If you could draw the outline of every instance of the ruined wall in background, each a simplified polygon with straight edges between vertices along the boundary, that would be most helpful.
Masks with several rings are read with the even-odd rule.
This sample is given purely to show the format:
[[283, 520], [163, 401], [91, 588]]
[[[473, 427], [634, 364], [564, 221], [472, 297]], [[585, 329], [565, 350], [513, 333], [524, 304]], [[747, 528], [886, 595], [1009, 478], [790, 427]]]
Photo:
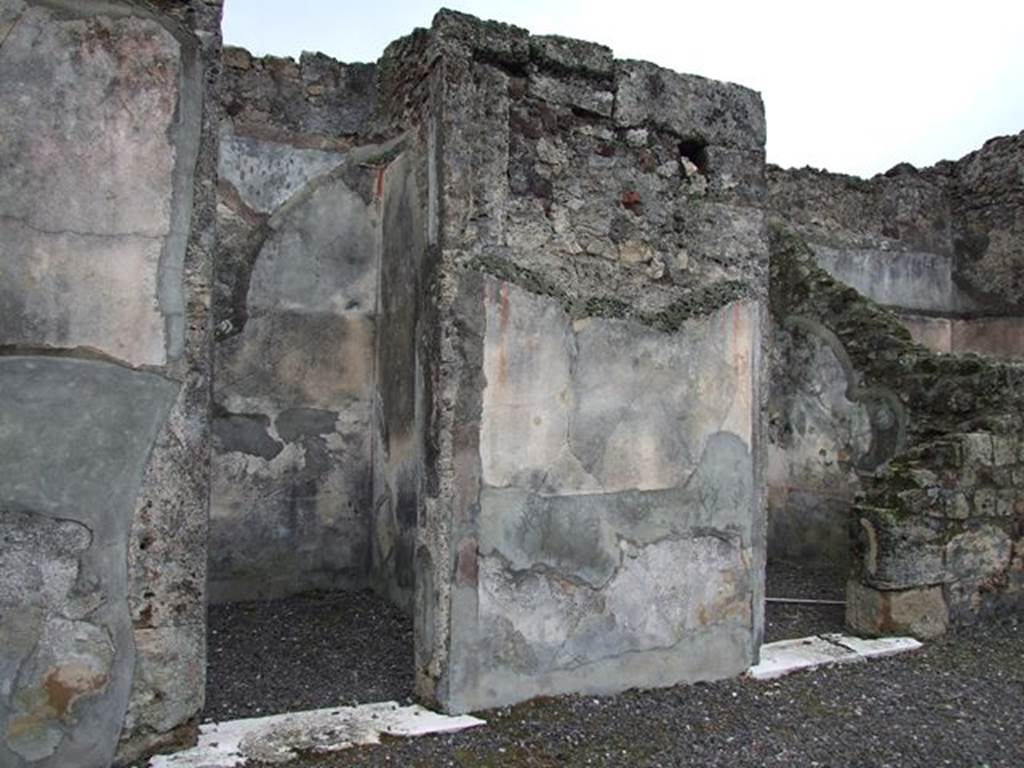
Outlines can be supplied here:
[[[921, 172], [905, 164], [868, 180], [808, 169], [786, 170], [768, 167], [768, 206], [805, 238], [821, 267], [865, 296], [893, 310], [915, 340], [938, 352], [971, 352], [1009, 358], [1024, 358], [1024, 225], [1020, 215], [1024, 182], [1024, 134], [996, 139], [957, 162], [944, 162]], [[841, 563], [848, 548], [845, 517], [861, 484], [859, 474], [872, 471], [884, 457], [870, 452], [870, 432], [863, 429], [870, 414], [852, 394], [858, 385], [840, 349], [822, 336], [775, 325], [772, 358], [769, 458], [769, 556], [798, 562]]]
[[972, 354], [939, 354], [915, 343], [896, 317], [830, 276], [816, 264], [816, 254], [795, 234], [780, 224], [773, 228], [771, 296], [773, 319], [797, 339], [804, 337], [826, 345], [847, 361], [850, 400], [863, 404], [870, 418], [870, 458], [861, 474], [862, 486], [848, 517], [854, 555], [848, 589], [846, 619], [853, 631], [870, 634], [912, 634], [926, 638], [999, 611], [1018, 610], [1024, 603], [1024, 459], [1020, 435], [1024, 410], [1024, 363], [983, 358]]
[[417, 557], [417, 671], [419, 693], [456, 712], [565, 691], [604, 691], [734, 675], [753, 661], [760, 641], [763, 557], [759, 461], [759, 356], [768, 249], [763, 224], [763, 112], [759, 97], [750, 91], [633, 62], [615, 62], [607, 48], [560, 38], [530, 37], [525, 31], [442, 11], [430, 32], [391, 47], [382, 62], [407, 86], [388, 108], [409, 115], [425, 99], [428, 160], [428, 255], [423, 286], [437, 313], [418, 349], [423, 370], [425, 450]]
[[0, 403], [0, 757], [3, 766], [88, 767], [111, 764], [120, 736], [123, 756], [131, 757], [162, 743], [189, 741], [202, 704], [205, 673], [205, 550], [207, 498], [209, 303], [211, 261], [215, 243], [213, 192], [220, 4], [195, 0], [166, 11], [162, 3], [0, 1], [0, 167]]
[[367, 584], [372, 496], [371, 415], [375, 357], [375, 319], [381, 251], [382, 174], [391, 150], [370, 144], [365, 134], [376, 99], [374, 66], [343, 64], [320, 55], [303, 54], [302, 59], [254, 58], [240, 48], [225, 49], [217, 215], [221, 233], [214, 299], [216, 321], [210, 559], [210, 594], [214, 601], [278, 597], [305, 590], [360, 587]]
[[945, 161], [921, 171], [905, 164], [867, 180], [810, 169], [768, 168], [768, 204], [773, 212], [788, 222], [807, 241], [822, 268], [871, 299], [895, 311], [916, 339], [938, 352], [974, 352], [1007, 357], [1024, 357], [1024, 261], [1021, 257], [1024, 229], [1020, 214], [1024, 168], [1024, 133], [990, 140], [985, 146], [955, 162]]
[[[980, 149], [954, 163], [951, 171], [955, 180], [950, 190], [954, 235], [954, 248], [957, 259], [953, 279], [980, 304], [1005, 308], [1004, 314], [1024, 315], [1024, 179], [1024, 131], [1016, 135], [991, 139]], [[1018, 323], [1015, 349], [1019, 356], [1024, 356], [1024, 344], [1019, 337], [1024, 331]]]

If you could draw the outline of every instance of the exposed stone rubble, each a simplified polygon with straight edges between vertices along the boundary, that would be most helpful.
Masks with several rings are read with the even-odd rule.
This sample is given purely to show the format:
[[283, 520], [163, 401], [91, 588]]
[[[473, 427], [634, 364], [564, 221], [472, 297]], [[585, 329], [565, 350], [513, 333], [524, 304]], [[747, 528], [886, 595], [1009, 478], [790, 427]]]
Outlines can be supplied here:
[[344, 64], [319, 53], [303, 53], [299, 60], [271, 56], [255, 57], [242, 48], [226, 46], [223, 54], [222, 101], [225, 114], [237, 134], [313, 149], [330, 150], [343, 149], [366, 133], [368, 122], [376, 106], [376, 66], [372, 64]]
[[853, 573], [848, 588], [847, 622], [853, 630], [875, 634], [907, 632], [924, 638], [944, 632], [950, 624], [968, 622], [995, 611], [1019, 609], [1024, 601], [1024, 498], [1020, 433], [1024, 411], [1024, 364], [988, 359], [975, 355], [941, 355], [913, 342], [896, 317], [830, 276], [816, 263], [814, 254], [798, 236], [778, 222], [772, 230], [772, 313], [778, 324], [792, 334], [812, 336], [832, 348], [848, 367], [848, 397], [863, 404], [870, 420], [870, 449], [860, 470], [863, 487], [850, 516], [850, 531], [854, 541]]

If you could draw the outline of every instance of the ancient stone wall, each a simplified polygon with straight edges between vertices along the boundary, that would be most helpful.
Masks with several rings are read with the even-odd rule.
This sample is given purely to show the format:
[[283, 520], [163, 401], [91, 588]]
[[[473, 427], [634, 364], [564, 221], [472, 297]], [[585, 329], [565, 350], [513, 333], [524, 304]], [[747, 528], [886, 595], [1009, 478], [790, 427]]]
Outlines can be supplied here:
[[1014, 136], [997, 137], [953, 164], [951, 171], [955, 180], [950, 192], [954, 231], [954, 250], [957, 257], [954, 278], [977, 302], [1003, 309], [1000, 314], [1024, 315], [1024, 259], [1021, 255], [1024, 234], [1024, 131]]
[[2, 0], [0, 14], [0, 250], [0, 580], [0, 764], [87, 768], [111, 764], [120, 737], [125, 758], [159, 745], [189, 739], [203, 702], [205, 643], [205, 547], [208, 485], [209, 297], [215, 234], [213, 215], [220, 4], [214, 0], [166, 3]]
[[750, 664], [760, 643], [763, 537], [758, 462], [761, 323], [767, 252], [762, 213], [764, 124], [760, 98], [750, 91], [633, 62], [616, 62], [607, 48], [562, 38], [532, 37], [522, 30], [442, 12], [431, 29], [392, 48], [380, 66], [405, 88], [380, 98], [396, 116], [428, 115], [428, 256], [423, 279], [437, 317], [419, 349], [425, 395], [425, 448], [416, 575], [419, 691], [449, 709], [463, 711], [566, 690], [607, 690], [733, 675]]
[[772, 311], [775, 322], [799, 345], [803, 336], [830, 350], [847, 374], [846, 400], [863, 408], [870, 428], [858, 464], [862, 488], [848, 518], [854, 554], [848, 591], [847, 622], [854, 631], [877, 634], [906, 633], [927, 637], [942, 633], [953, 624], [971, 622], [992, 612], [1017, 609], [1024, 601], [1024, 496], [1020, 436], [1024, 411], [1024, 364], [976, 356], [936, 353], [914, 342], [895, 316], [828, 275], [816, 262], [816, 254], [795, 234], [779, 224], [772, 234]]
[[[1013, 352], [1021, 312], [1021, 136], [995, 140], [963, 160], [920, 172], [904, 166], [868, 182], [805, 170], [765, 172], [762, 100], [751, 90], [613, 57], [608, 48], [448, 13], [389, 47], [379, 65], [345, 65], [315, 54], [293, 61], [219, 50], [220, 0], [0, 0], [0, 700], [0, 765], [75, 768], [121, 763], [190, 741], [203, 704], [206, 602], [371, 585], [414, 613], [419, 697], [458, 712], [568, 691], [600, 692], [736, 675], [756, 659], [763, 632], [766, 486], [776, 507], [819, 510], [789, 530], [815, 531], [798, 555], [853, 552], [847, 621], [858, 631], [927, 634], [1024, 602], [1024, 365], [966, 354], [942, 355], [913, 342], [907, 326], [939, 348]], [[769, 208], [790, 223], [772, 234], [772, 338], [768, 339]], [[769, 405], [761, 364], [767, 348], [774, 371]], [[852, 508], [851, 539], [835, 533]], [[762, 413], [769, 412], [770, 448], [762, 443]]]
[[[915, 340], [938, 352], [972, 352], [1005, 358], [1024, 358], [1024, 313], [1021, 302], [1024, 267], [1024, 225], [1019, 221], [1024, 163], [1024, 134], [994, 140], [957, 162], [945, 162], [921, 171], [904, 164], [868, 180], [808, 169], [790, 170], [769, 167], [769, 207], [804, 237], [821, 268], [866, 296], [893, 310]], [[768, 442], [769, 557], [801, 562], [842, 563], [850, 546], [844, 521], [860, 485], [859, 472], [872, 470], [880, 458], [871, 455], [866, 406], [851, 399], [848, 390], [855, 378], [843, 351], [810, 334], [795, 336], [786, 328], [776, 327], [772, 351], [771, 400], [772, 439]]]

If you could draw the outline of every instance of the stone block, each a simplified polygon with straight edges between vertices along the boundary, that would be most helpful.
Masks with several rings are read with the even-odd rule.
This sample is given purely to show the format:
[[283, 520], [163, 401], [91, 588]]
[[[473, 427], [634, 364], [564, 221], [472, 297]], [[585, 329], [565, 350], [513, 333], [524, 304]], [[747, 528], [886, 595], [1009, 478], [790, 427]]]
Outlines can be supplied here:
[[846, 623], [853, 631], [870, 636], [907, 634], [920, 639], [934, 638], [946, 632], [949, 624], [949, 612], [940, 586], [898, 591], [881, 591], [854, 581], [849, 581], [847, 587]]
[[951, 539], [946, 548], [947, 566], [951, 577], [959, 581], [965, 580], [972, 581], [983, 580], [1007, 569], [1012, 552], [1012, 541], [1005, 531], [994, 526], [986, 525], [962, 534]]
[[965, 463], [987, 467], [993, 465], [993, 439], [990, 433], [978, 432], [980, 433], [969, 433], [962, 436]]
[[879, 589], [896, 590], [942, 583], [947, 579], [944, 542], [945, 522], [924, 516], [894, 513], [890, 510], [862, 507], [856, 507], [855, 514], [859, 516], [860, 525], [854, 528], [859, 537], [858, 550], [864, 555], [859, 565], [864, 583]]
[[965, 493], [960, 492], [950, 493], [946, 498], [944, 510], [947, 517], [963, 520], [969, 518], [971, 511], [971, 505]]
[[756, 150], [763, 149], [766, 132], [763, 107], [759, 93], [743, 87], [691, 75], [682, 75], [646, 62], [621, 61], [616, 70], [616, 84], [615, 121], [622, 127], [660, 126], [685, 139], [701, 138], [708, 144]]
[[556, 71], [580, 72], [591, 76], [610, 77], [613, 73], [615, 64], [612, 50], [606, 46], [585, 41], [553, 35], [532, 35], [529, 42], [530, 59], [540, 67], [552, 69]]
[[993, 435], [992, 439], [993, 449], [993, 464], [1000, 467], [1016, 463], [1017, 445], [1017, 440], [1009, 436]]
[[997, 516], [998, 510], [998, 492], [996, 488], [990, 487], [983, 487], [975, 490], [973, 496], [973, 510], [975, 515], [982, 517], [992, 517]]
[[544, 74], [536, 74], [530, 77], [528, 89], [530, 95], [548, 102], [576, 108], [605, 117], [611, 116], [615, 96], [612, 91], [595, 90], [590, 82], [583, 80], [576, 80], [567, 76], [552, 76]]

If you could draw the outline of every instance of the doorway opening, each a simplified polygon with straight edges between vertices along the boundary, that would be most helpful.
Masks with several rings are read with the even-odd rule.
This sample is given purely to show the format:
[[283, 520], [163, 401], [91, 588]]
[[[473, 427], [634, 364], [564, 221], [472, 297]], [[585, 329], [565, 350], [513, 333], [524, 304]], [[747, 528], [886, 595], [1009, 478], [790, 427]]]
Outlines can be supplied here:
[[[373, 66], [345, 64], [307, 53], [298, 61], [252, 55], [230, 46], [224, 52], [218, 193], [219, 250], [215, 269], [210, 528], [207, 589], [209, 603], [206, 719], [220, 720], [391, 700], [410, 702], [414, 685], [414, 562], [422, 449], [417, 364], [419, 273], [425, 242], [419, 178], [423, 175], [403, 136], [382, 143], [359, 138], [372, 110]], [[332, 89], [349, 110], [339, 117], [310, 84]], [[293, 92], [295, 79], [306, 85], [306, 98]]]
[[871, 417], [866, 405], [849, 398], [849, 371], [827, 335], [802, 326], [775, 327], [771, 355], [766, 472], [768, 513], [765, 624], [765, 642], [845, 631], [845, 589], [850, 563], [849, 512], [859, 485], [858, 464], [871, 451], [872, 437]]

